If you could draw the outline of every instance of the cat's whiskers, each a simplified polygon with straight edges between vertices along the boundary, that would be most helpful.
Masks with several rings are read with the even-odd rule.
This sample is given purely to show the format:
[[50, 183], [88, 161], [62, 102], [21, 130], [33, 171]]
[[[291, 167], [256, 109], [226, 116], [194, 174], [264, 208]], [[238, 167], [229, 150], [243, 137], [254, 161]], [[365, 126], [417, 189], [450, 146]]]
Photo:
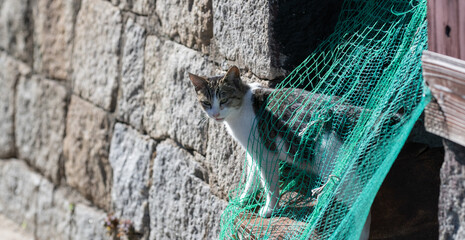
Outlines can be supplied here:
[[202, 116], [198, 123], [200, 125], [202, 125], [206, 123], [206, 122], [209, 118], [206, 116]]

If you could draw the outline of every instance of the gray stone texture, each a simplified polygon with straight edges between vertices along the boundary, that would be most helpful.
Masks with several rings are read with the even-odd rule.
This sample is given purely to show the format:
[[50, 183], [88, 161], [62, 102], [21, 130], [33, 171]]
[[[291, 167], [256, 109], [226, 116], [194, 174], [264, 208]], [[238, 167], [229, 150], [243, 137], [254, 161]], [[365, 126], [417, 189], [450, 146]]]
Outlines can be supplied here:
[[202, 75], [210, 75], [213, 71], [213, 64], [209, 63], [207, 59], [198, 52], [185, 47], [171, 41], [164, 41], [155, 36], [149, 36], [146, 41], [145, 58], [145, 94], [144, 100], [145, 104], [143, 124], [146, 131], [155, 139], [163, 139], [168, 137], [173, 139], [188, 149], [194, 149], [203, 154], [205, 153], [207, 140], [207, 124], [198, 124], [203, 117], [202, 112], [197, 101], [193, 87], [188, 78], [188, 72], [196, 73]]
[[245, 161], [245, 152], [241, 146], [228, 134], [224, 125], [214, 122], [212, 119], [209, 123], [208, 144], [206, 157], [200, 160], [203, 166], [205, 166], [208, 171], [209, 182], [212, 193], [223, 199], [227, 199], [228, 193], [237, 188], [240, 182], [243, 169], [243, 165]]
[[33, 2], [32, 10], [34, 19], [33, 37], [34, 41], [34, 68], [37, 72], [41, 72], [48, 77], [56, 79], [68, 79], [71, 65], [72, 51], [72, 46], [74, 34], [74, 25], [78, 9], [80, 4], [80, 0], [38, 0]]
[[104, 222], [107, 215], [102, 211], [90, 206], [86, 204], [75, 204], [72, 221], [72, 225], [76, 227], [71, 229], [71, 233], [69, 237], [70, 240], [80, 240], [87, 239], [98, 240], [111, 239], [109, 235], [108, 236], [104, 227]]
[[66, 136], [64, 140], [65, 172], [67, 184], [75, 188], [88, 199], [101, 208], [108, 210], [110, 209], [112, 178], [112, 170], [108, 159], [110, 144], [114, 122], [107, 112], [73, 95], [70, 104], [68, 112], [67, 121]]
[[149, 222], [148, 215], [148, 195], [150, 180], [150, 167], [155, 149], [156, 143], [147, 136], [142, 135], [133, 129], [123, 124], [116, 123], [111, 143], [109, 159], [113, 172], [113, 179], [112, 196], [113, 210], [118, 218], [127, 220], [131, 220], [136, 231], [139, 232], [147, 231]]
[[68, 93], [65, 87], [54, 81], [50, 80], [35, 75], [31, 77], [21, 77], [17, 87], [17, 91], [15, 121], [15, 140], [19, 158], [25, 159], [35, 168], [56, 183], [59, 183], [61, 177], [63, 172], [63, 141], [65, 133], [65, 129], [67, 102]]
[[447, 239], [465, 239], [465, 147], [445, 139], [443, 141], [445, 152], [444, 162], [442, 166], [440, 174], [441, 180], [439, 203], [439, 211], [438, 215], [439, 219], [439, 239], [443, 240]]
[[6, 50], [11, 55], [20, 60], [30, 64], [32, 63], [32, 34], [30, 10], [30, 0], [2, 0], [0, 3], [0, 49]]
[[110, 236], [107, 236], [104, 221], [107, 215], [102, 211], [90, 206], [80, 195], [71, 189], [63, 188], [54, 189], [53, 185], [49, 182], [43, 181], [38, 190], [38, 199], [37, 210], [40, 214], [36, 214], [36, 227], [35, 234], [38, 239], [54, 239], [58, 240], [65, 239], [73, 240], [90, 239], [110, 239]]
[[16, 85], [20, 77], [29, 74], [30, 68], [25, 64], [16, 60], [5, 53], [0, 51], [0, 124], [0, 158], [6, 158], [14, 156], [15, 152], [14, 127], [14, 118], [16, 89]]
[[35, 239], [48, 239], [52, 240], [67, 239], [110, 239], [106, 235], [106, 231], [103, 225], [106, 215], [104, 212], [88, 206], [86, 201], [77, 193], [73, 190], [65, 187], [56, 188], [51, 182], [29, 168], [23, 161], [15, 159], [0, 161], [0, 190], [3, 192], [0, 195], [0, 214], [4, 215], [18, 224], [19, 224], [29, 232], [33, 233]]
[[77, 19], [74, 42], [73, 63], [73, 92], [79, 95], [83, 98], [107, 110], [112, 111], [115, 106], [117, 92], [119, 73], [119, 59], [122, 30], [122, 17], [119, 9], [115, 7], [109, 2], [101, 0], [83, 0], [81, 6]]
[[151, 232], [150, 239], [218, 239], [220, 215], [225, 207], [226, 203], [215, 196], [211, 194], [209, 187], [203, 180], [202, 168], [194, 161], [195, 157], [179, 147], [173, 142], [168, 140], [161, 143], [157, 146], [156, 155], [153, 166], [153, 183], [150, 192], [150, 220]]
[[212, 0], [199, 0], [195, 1], [189, 0], [174, 1], [168, 0], [157, 0], [155, 12], [159, 18], [161, 33], [190, 48], [194, 48], [203, 52], [207, 52], [210, 41], [213, 36], [213, 23]]
[[131, 11], [141, 15], [145, 15], [152, 14], [155, 8], [155, 6], [156, 0], [110, 0], [112, 3], [122, 9]]
[[213, 2], [213, 22], [214, 48], [220, 55], [225, 57], [229, 60], [233, 60], [240, 68], [249, 68], [253, 73], [262, 78], [272, 79], [283, 74], [280, 70], [274, 66], [274, 57], [278, 54], [274, 52], [270, 27], [272, 19], [269, 4], [270, 0], [247, 1], [235, 1], [219, 0]]
[[22, 225], [25, 230], [29, 232], [34, 232], [35, 228], [35, 219], [37, 210], [37, 201], [38, 195], [37, 193], [43, 179], [39, 174], [32, 172], [24, 162], [16, 159], [0, 160], [0, 209], [0, 213], [17, 223]]
[[72, 227], [76, 227], [72, 224], [72, 220], [75, 202], [80, 200], [79, 195], [69, 196], [63, 192], [68, 192], [64, 189], [53, 189], [55, 188], [50, 182], [43, 180], [37, 191], [38, 198], [37, 203], [37, 211], [41, 214], [37, 214], [35, 223], [36, 225], [35, 235], [40, 239], [64, 239], [70, 236]]
[[117, 115], [120, 120], [128, 123], [138, 129], [142, 128], [143, 111], [144, 103], [144, 52], [146, 33], [145, 29], [139, 25], [131, 18], [129, 18], [126, 23], [124, 34], [125, 38], [122, 61], [122, 76], [118, 99], [117, 111]]

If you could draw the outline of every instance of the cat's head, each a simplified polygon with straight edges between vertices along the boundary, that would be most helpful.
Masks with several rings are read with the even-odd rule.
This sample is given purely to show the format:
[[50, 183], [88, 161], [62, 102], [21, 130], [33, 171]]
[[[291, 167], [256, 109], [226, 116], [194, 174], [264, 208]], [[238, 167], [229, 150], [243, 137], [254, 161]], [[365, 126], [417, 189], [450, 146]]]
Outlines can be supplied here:
[[189, 77], [194, 86], [195, 90], [197, 94], [197, 98], [202, 108], [207, 113], [208, 117], [220, 122], [224, 121], [238, 113], [242, 105], [243, 98], [249, 88], [240, 78], [240, 74], [239, 70], [236, 66], [232, 66], [224, 76], [210, 77], [202, 77], [189, 73]]

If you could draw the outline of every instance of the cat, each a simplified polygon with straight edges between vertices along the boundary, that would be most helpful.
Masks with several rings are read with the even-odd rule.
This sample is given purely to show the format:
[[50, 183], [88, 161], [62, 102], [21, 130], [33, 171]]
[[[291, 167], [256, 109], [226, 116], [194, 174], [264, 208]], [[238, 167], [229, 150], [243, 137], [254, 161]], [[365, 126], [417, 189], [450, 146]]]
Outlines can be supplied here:
[[[343, 144], [343, 139], [333, 128], [332, 120], [342, 113], [344, 116], [351, 115], [353, 120], [359, 115], [360, 109], [337, 103], [341, 101], [339, 97], [330, 97], [320, 94], [310, 94], [306, 90], [294, 89], [271, 89], [256, 83], [248, 84], [241, 80], [239, 68], [232, 66], [224, 76], [208, 77], [201, 77], [189, 72], [189, 77], [194, 87], [199, 102], [203, 110], [209, 118], [225, 125], [228, 132], [247, 152], [247, 177], [244, 190], [240, 196], [241, 205], [245, 204], [249, 196], [255, 191], [258, 180], [265, 191], [265, 204], [260, 209], [258, 213], [261, 217], [271, 217], [274, 209], [278, 207], [279, 193], [279, 162], [282, 161], [300, 169], [320, 176], [323, 182], [329, 180], [328, 167], [333, 168], [339, 151]], [[302, 141], [304, 137], [313, 141]], [[293, 160], [299, 158], [307, 161]], [[323, 189], [315, 189], [316, 193]]]

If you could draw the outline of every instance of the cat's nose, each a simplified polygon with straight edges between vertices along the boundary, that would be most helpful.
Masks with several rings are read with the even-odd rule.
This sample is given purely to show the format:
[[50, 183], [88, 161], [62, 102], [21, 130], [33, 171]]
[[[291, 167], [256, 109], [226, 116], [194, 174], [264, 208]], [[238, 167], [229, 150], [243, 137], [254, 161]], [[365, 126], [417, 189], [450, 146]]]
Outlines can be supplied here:
[[220, 116], [220, 115], [219, 111], [218, 113], [214, 113], [213, 116], [214, 118], [215, 116], [215, 118]]

